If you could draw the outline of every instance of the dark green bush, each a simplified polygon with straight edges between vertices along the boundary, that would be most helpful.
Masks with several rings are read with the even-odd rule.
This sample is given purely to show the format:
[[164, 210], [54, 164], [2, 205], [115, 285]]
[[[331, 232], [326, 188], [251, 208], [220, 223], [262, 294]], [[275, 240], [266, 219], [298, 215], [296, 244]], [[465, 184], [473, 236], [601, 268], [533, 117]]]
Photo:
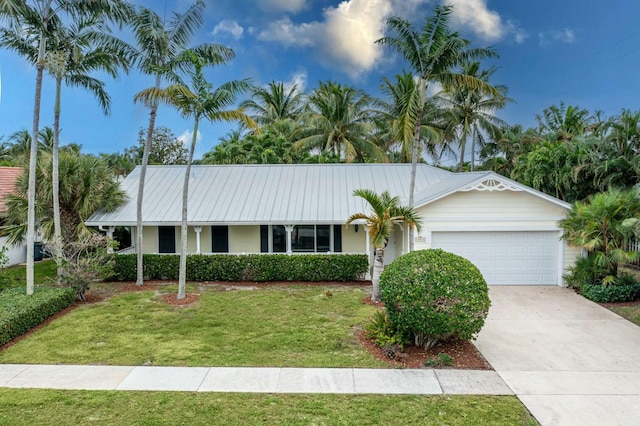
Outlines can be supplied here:
[[640, 284], [631, 274], [623, 274], [618, 278], [616, 283], [605, 286], [599, 283], [585, 283], [580, 288], [580, 293], [586, 298], [595, 302], [602, 303], [627, 302], [640, 299]]
[[[283, 281], [291, 280], [300, 281], [350, 281], [362, 278], [368, 269], [368, 263], [366, 255], [335, 254], [321, 255], [252, 254], [248, 255], [199, 255], [193, 254], [187, 256], [187, 279], [194, 281]], [[144, 254], [144, 279], [178, 279], [179, 255]], [[136, 279], [136, 255], [132, 254], [116, 255], [113, 280], [131, 281]]]
[[51, 316], [71, 305], [75, 299], [74, 289], [64, 288], [40, 287], [35, 289], [34, 295], [26, 296], [24, 288], [16, 288], [5, 291], [0, 294], [0, 346], [23, 334], [32, 328], [40, 324]]
[[381, 299], [385, 304], [390, 320], [397, 329], [413, 336], [416, 345], [433, 346], [439, 341], [454, 337], [466, 340], [474, 338], [484, 324], [490, 304], [487, 285], [479, 270], [469, 261], [457, 255], [438, 249], [411, 252], [400, 257], [386, 267], [381, 276]]
[[606, 269], [597, 265], [594, 256], [579, 257], [573, 266], [569, 268], [567, 273], [563, 277], [566, 284], [570, 287], [580, 289], [583, 284], [600, 284], [603, 277], [605, 277], [607, 273]]

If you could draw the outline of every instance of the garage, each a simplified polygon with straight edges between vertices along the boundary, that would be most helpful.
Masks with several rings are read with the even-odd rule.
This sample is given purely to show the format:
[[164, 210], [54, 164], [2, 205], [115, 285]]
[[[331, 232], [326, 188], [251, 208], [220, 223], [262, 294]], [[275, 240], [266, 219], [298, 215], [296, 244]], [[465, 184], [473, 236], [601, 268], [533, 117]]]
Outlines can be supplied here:
[[448, 232], [433, 231], [431, 237], [431, 247], [438, 248], [457, 254], [468, 259], [478, 267], [489, 285], [558, 285], [558, 232], [552, 231], [516, 231]]

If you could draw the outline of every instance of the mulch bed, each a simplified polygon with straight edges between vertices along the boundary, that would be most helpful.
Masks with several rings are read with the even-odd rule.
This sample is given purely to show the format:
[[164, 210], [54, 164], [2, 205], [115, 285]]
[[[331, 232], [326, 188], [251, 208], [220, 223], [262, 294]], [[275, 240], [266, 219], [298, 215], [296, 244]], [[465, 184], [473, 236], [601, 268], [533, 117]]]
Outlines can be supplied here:
[[[378, 359], [389, 363], [396, 366], [407, 368], [435, 368], [425, 366], [425, 362], [430, 359], [435, 358], [441, 353], [446, 353], [452, 358], [453, 364], [448, 367], [438, 366], [437, 368], [475, 369], [484, 370], [493, 370], [492, 366], [485, 359], [471, 342], [457, 339], [453, 339], [441, 342], [431, 348], [427, 349], [413, 345], [406, 347], [392, 359], [374, 342], [366, 337], [366, 333], [363, 331], [358, 334], [358, 339], [361, 344]], [[384, 303], [380, 301], [373, 301], [370, 296], [366, 296], [361, 303], [381, 308], [384, 307]]]

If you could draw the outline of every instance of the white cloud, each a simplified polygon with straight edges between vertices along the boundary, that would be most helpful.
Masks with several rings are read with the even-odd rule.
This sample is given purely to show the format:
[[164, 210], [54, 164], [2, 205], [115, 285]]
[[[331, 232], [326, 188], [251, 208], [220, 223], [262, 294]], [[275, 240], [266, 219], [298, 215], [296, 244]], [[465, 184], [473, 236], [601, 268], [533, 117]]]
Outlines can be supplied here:
[[372, 69], [382, 58], [383, 52], [382, 47], [373, 43], [384, 35], [384, 27], [387, 19], [395, 15], [408, 16], [420, 5], [428, 3], [432, 0], [344, 0], [335, 7], [324, 8], [323, 20], [296, 24], [288, 16], [272, 22], [258, 34], [258, 38], [265, 41], [276, 41], [288, 47], [316, 47], [321, 53], [321, 60], [328, 66], [339, 68], [354, 78]]
[[321, 49], [331, 63], [347, 72], [350, 76], [355, 77], [369, 70], [380, 60], [383, 53], [381, 46], [375, 44], [375, 40], [384, 36], [384, 26], [387, 18], [394, 15], [393, 2], [386, 0], [348, 0], [339, 4], [337, 8], [325, 9], [325, 19], [324, 28], [325, 36], [324, 43]]
[[573, 30], [567, 28], [563, 28], [563, 29], [544, 32], [539, 33], [539, 42], [540, 46], [545, 46], [553, 42], [567, 43], [567, 44], [576, 42], [577, 39]]
[[[193, 131], [191, 130], [185, 130], [183, 133], [178, 136], [177, 135], [177, 140], [181, 142], [184, 146], [188, 148], [190, 145], [192, 141], [193, 135]], [[197, 134], [196, 139], [196, 143], [200, 142], [202, 139], [202, 135], [200, 131], [198, 131]]]
[[268, 11], [276, 11], [281, 12], [296, 13], [304, 9], [307, 5], [306, 0], [261, 0], [257, 3], [259, 3], [261, 8]]
[[453, 12], [451, 16], [453, 24], [467, 29], [485, 41], [490, 42], [495, 42], [504, 38], [511, 33], [516, 43], [520, 44], [524, 42], [528, 35], [525, 30], [521, 28], [514, 22], [509, 20], [505, 22], [498, 12], [490, 10], [487, 5], [487, 0], [445, 0], [446, 4], [453, 6]]
[[292, 89], [295, 84], [297, 92], [302, 93], [306, 90], [307, 80], [307, 72], [304, 68], [300, 70], [293, 73], [288, 81], [283, 82], [285, 89], [287, 92]]
[[223, 33], [229, 33], [236, 40], [240, 40], [243, 36], [244, 31], [243, 27], [238, 24], [237, 21], [233, 20], [226, 19], [218, 23], [214, 28], [211, 35], [217, 35]]
[[519, 27], [511, 21], [507, 21], [507, 24], [508, 32], [512, 33], [515, 41], [518, 44], [522, 44], [529, 36], [529, 34], [523, 29]]
[[317, 22], [297, 24], [294, 24], [289, 17], [284, 17], [268, 24], [267, 28], [262, 31], [258, 34], [258, 38], [265, 41], [274, 41], [279, 42], [288, 47], [293, 46], [299, 46], [303, 47], [312, 46], [316, 41], [319, 35], [321, 24]]

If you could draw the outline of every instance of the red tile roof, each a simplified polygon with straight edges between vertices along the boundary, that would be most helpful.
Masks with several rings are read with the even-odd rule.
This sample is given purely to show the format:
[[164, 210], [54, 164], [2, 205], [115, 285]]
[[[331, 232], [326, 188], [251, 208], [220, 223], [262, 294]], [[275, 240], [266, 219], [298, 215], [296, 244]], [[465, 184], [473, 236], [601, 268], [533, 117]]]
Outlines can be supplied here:
[[4, 201], [7, 194], [16, 192], [15, 187], [16, 181], [19, 176], [23, 173], [23, 168], [17, 167], [4, 167], [0, 166], [0, 213], [6, 212], [6, 208], [4, 204]]

